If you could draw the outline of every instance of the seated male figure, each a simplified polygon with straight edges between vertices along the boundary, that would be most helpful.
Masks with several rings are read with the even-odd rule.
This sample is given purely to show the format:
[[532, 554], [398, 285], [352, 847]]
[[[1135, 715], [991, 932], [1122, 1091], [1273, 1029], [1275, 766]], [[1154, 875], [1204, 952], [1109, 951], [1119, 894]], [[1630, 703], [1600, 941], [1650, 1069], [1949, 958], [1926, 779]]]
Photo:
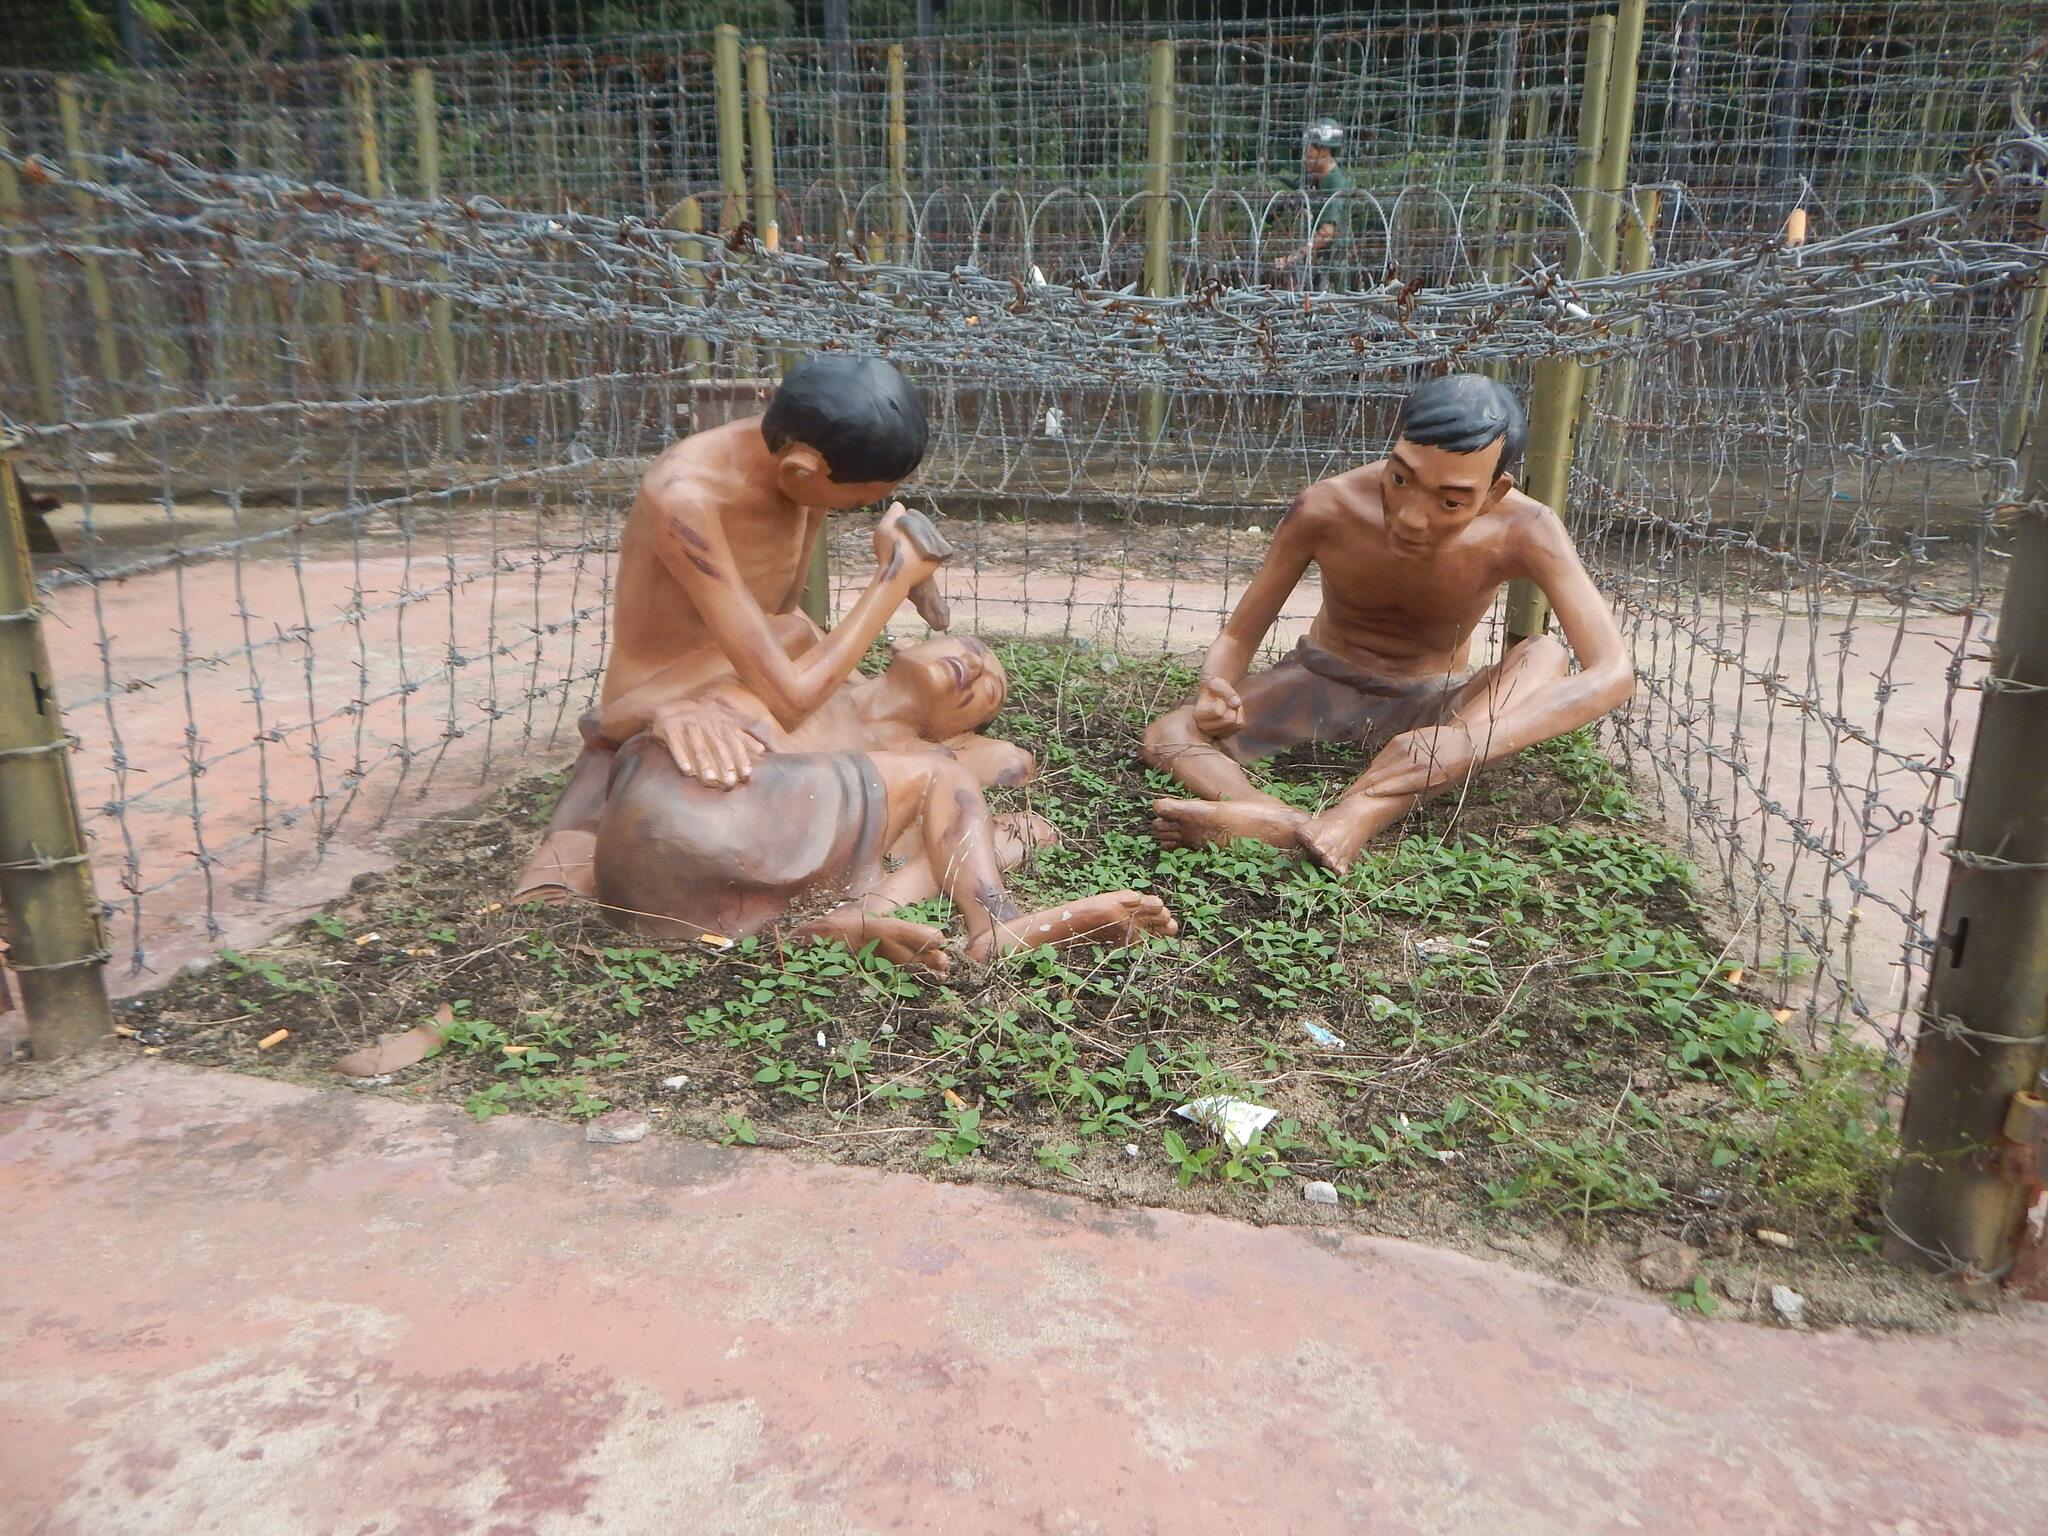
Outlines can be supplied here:
[[[901, 527], [902, 509], [893, 506], [876, 529], [876, 576], [829, 636], [795, 657], [776, 641], [770, 621], [798, 608], [811, 553], [829, 515], [882, 500], [920, 463], [929, 437], [922, 403], [910, 382], [882, 358], [821, 353], [792, 367], [766, 412], [693, 434], [660, 453], [648, 468], [629, 512], [617, 559], [611, 645], [600, 700], [613, 701], [687, 656], [709, 655], [728, 665], [778, 721], [794, 726], [839, 690], [894, 612], [938, 567]], [[589, 894], [589, 857], [611, 763], [608, 753], [584, 753], [573, 768], [546, 837], [515, 885], [515, 900]]]
[[[1617, 626], [1554, 511], [1516, 490], [1513, 478], [1526, 438], [1525, 414], [1506, 387], [1481, 375], [1453, 375], [1421, 385], [1403, 403], [1390, 456], [1319, 483], [1301, 494], [1275, 531], [1263, 563], [1205, 658], [1193, 701], [1154, 722], [1145, 735], [1144, 758], [1201, 798], [1156, 801], [1154, 835], [1172, 847], [1249, 838], [1300, 851], [1335, 872], [1349, 869], [1365, 842], [1425, 798], [1490, 762], [1598, 719], [1629, 698], [1635, 675]], [[1256, 788], [1243, 766], [1302, 743], [1384, 742], [1366, 770], [1330, 809], [1313, 817]], [[1549, 635], [1525, 639], [1493, 666], [1471, 668], [1470, 644], [1504, 582], [1530, 579], [1546, 596], [1582, 669], [1573, 674], [1565, 647]], [[1250, 661], [1311, 562], [1322, 574], [1322, 606], [1299, 647], [1271, 670], [1247, 677]]]
[[[1025, 782], [1035, 767], [1027, 751], [977, 734], [1002, 706], [1007, 682], [995, 654], [978, 640], [949, 637], [897, 648], [883, 676], [850, 684], [793, 730], [783, 727], [736, 677], [691, 677], [687, 700], [672, 692], [678, 677], [659, 678], [606, 706], [595, 726], [599, 740], [623, 735], [596, 836], [595, 893], [616, 921], [650, 936], [750, 935], [779, 920], [802, 898], [840, 898], [838, 906], [796, 930], [803, 936], [840, 938], [856, 949], [872, 941], [888, 959], [946, 970], [940, 930], [892, 916], [895, 908], [944, 892], [961, 909], [970, 961], [1039, 945], [1132, 943], [1146, 934], [1171, 935], [1177, 927], [1159, 898], [1132, 891], [1099, 893], [1023, 916], [1004, 890], [1000, 873], [1052, 832], [1034, 817], [1005, 821], [988, 812], [983, 784]], [[802, 650], [794, 617], [777, 626], [792, 651]], [[892, 874], [882, 862], [892, 849], [905, 860]]]

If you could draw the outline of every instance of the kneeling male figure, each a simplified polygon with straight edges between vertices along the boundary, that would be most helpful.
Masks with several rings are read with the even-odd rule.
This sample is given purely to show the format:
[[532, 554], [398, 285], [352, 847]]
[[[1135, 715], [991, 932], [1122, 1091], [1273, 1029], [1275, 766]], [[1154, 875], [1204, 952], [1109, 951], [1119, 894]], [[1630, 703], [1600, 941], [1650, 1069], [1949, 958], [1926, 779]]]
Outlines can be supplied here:
[[[1334, 871], [1348, 870], [1364, 843], [1430, 794], [1486, 763], [1597, 720], [1630, 697], [1635, 676], [1620, 633], [1555, 512], [1516, 490], [1512, 476], [1527, 437], [1523, 410], [1506, 387], [1481, 375], [1454, 375], [1419, 386], [1403, 404], [1390, 456], [1309, 487], [1278, 526], [1261, 567], [1204, 660], [1194, 700], [1154, 722], [1145, 735], [1145, 759], [1202, 798], [1157, 800], [1153, 828], [1162, 844], [1186, 846], [1248, 838], [1299, 851]], [[1243, 764], [1313, 741], [1384, 741], [1384, 747], [1334, 807], [1313, 817], [1255, 788]], [[1548, 599], [1583, 670], [1571, 673], [1566, 648], [1549, 635], [1525, 640], [1494, 666], [1471, 668], [1470, 642], [1505, 581], [1531, 579]], [[1311, 562], [1322, 572], [1323, 605], [1299, 647], [1270, 671], [1247, 677], [1250, 661]]]

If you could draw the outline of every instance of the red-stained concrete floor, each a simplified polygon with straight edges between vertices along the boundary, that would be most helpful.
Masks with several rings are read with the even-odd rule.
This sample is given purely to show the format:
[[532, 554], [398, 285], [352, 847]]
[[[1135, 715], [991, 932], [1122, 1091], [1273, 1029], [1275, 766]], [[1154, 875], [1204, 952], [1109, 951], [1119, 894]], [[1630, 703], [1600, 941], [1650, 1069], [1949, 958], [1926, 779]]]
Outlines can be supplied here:
[[0, 1117], [0, 1528], [12, 1536], [641, 1536], [882, 1532], [1079, 1533], [1819, 1533], [1958, 1536], [2038, 1530], [2048, 1466], [2048, 1311], [1981, 1319], [1949, 1339], [1805, 1334], [1680, 1320], [1658, 1304], [1581, 1293], [1503, 1268], [1404, 1244], [919, 1181], [664, 1138], [600, 1148], [559, 1127], [137, 1062]]

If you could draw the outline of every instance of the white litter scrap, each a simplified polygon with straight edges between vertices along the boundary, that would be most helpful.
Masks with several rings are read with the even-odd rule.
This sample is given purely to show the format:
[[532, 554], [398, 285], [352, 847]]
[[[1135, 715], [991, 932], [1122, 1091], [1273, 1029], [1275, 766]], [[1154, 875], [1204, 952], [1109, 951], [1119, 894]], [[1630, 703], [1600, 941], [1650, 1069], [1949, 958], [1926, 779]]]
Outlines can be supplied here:
[[1773, 1310], [1786, 1327], [1796, 1328], [1802, 1326], [1804, 1314], [1805, 1300], [1801, 1294], [1783, 1285], [1773, 1284], [1770, 1291], [1770, 1298]]
[[1302, 1020], [1301, 1025], [1302, 1030], [1314, 1044], [1329, 1050], [1342, 1050], [1346, 1047], [1344, 1040], [1322, 1024], [1309, 1020]]
[[1277, 1110], [1221, 1095], [1213, 1095], [1196, 1100], [1177, 1108], [1174, 1113], [1199, 1125], [1220, 1136], [1232, 1148], [1241, 1150], [1279, 1114]]
[[1417, 955], [1426, 958], [1439, 958], [1460, 953], [1483, 953], [1491, 948], [1489, 941], [1459, 936], [1444, 936], [1418, 940], [1413, 944]]

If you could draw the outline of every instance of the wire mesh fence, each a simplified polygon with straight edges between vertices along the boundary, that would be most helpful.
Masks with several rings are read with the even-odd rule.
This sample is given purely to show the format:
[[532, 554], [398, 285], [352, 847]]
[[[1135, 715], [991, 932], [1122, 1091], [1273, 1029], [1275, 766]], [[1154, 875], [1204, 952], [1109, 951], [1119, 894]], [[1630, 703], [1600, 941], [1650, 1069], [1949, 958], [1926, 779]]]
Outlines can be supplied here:
[[[688, 40], [436, 58], [422, 90], [409, 60], [165, 71], [73, 85], [41, 75], [6, 80], [7, 399], [30, 426], [24, 478], [59, 501], [45, 586], [81, 790], [130, 986], [278, 923], [283, 899], [313, 904], [374, 858], [373, 840], [453, 812], [491, 778], [569, 744], [602, 669], [613, 542], [640, 465], [675, 434], [757, 408], [787, 359], [828, 346], [883, 351], [920, 380], [940, 429], [913, 487], [965, 551], [949, 579], [964, 624], [1132, 650], [1203, 646], [1257, 565], [1270, 524], [1302, 485], [1373, 456], [1408, 385], [1444, 367], [1491, 369], [1520, 384], [1538, 359], [1568, 354], [1594, 372], [1570, 508], [1589, 563], [1626, 618], [1643, 683], [1613, 738], [1727, 898], [1738, 944], [1816, 1024], [1859, 1018], [1896, 1044], [1930, 941], [2015, 477], [2011, 425], [2033, 388], [2024, 330], [2042, 272], [2038, 162], [2000, 139], [2026, 12], [1844, 6], [1793, 71], [1765, 7], [1678, 6], [1648, 44], [1636, 189], [1621, 206], [1657, 233], [1641, 268], [1567, 284], [1559, 266], [1581, 227], [1562, 187], [1583, 21], [1562, 5], [1378, 17], [1296, 38], [1225, 28], [1181, 43], [1169, 293], [1141, 294], [1144, 34], [947, 40], [944, 70], [904, 44], [905, 156], [889, 164], [889, 48], [857, 46], [853, 100], [822, 45], [777, 46], [773, 115], [784, 248], [764, 250], [744, 204], [704, 203], [702, 234], [670, 210], [720, 186], [709, 52]], [[1364, 128], [1358, 220], [1340, 272], [1276, 283], [1274, 257], [1301, 244], [1302, 192], [1276, 184], [1305, 117]], [[1291, 644], [1320, 596], [1309, 581], [1273, 639]], [[1795, 247], [1779, 234], [1791, 205], [1811, 210], [1813, 239]], [[836, 569], [849, 592], [863, 571], [850, 538]]]

